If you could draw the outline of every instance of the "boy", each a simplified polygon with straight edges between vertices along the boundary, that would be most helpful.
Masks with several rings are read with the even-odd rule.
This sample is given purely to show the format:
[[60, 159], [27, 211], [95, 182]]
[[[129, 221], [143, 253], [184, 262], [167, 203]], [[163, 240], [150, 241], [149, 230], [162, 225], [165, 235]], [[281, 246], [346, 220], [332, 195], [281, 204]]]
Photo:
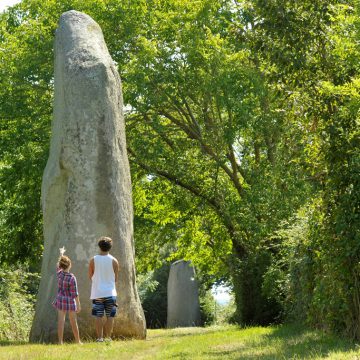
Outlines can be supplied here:
[[[112, 246], [112, 239], [108, 237], [101, 237], [98, 241], [98, 245], [100, 249], [99, 255], [94, 256], [89, 263], [89, 277], [92, 282], [90, 300], [91, 298], [93, 304], [92, 313], [96, 318], [96, 325], [97, 341], [100, 342], [104, 341], [104, 336], [110, 339], [117, 307], [116, 302], [116, 298], [117, 294], [115, 285], [118, 280], [119, 266], [118, 260], [111, 255], [109, 253]], [[103, 323], [104, 312], [106, 315], [106, 321]]]

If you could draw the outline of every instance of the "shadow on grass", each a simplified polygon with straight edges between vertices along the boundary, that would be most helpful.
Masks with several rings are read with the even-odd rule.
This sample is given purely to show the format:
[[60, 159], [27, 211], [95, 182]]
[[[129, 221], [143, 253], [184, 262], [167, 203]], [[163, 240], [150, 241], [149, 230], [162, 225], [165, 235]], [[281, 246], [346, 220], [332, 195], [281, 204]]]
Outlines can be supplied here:
[[[150, 340], [151, 339], [160, 338], [177, 338], [189, 336], [202, 336], [210, 334], [219, 332], [219, 329], [215, 328], [200, 328], [191, 327], [187, 328], [177, 328], [171, 329], [172, 331], [161, 332], [149, 335]], [[196, 329], [200, 329], [197, 332]]]
[[23, 345], [29, 345], [29, 342], [25, 341], [16, 341], [4, 340], [0, 340], [0, 347], [6, 346]]
[[234, 343], [213, 348], [213, 350], [203, 353], [204, 358], [215, 358], [248, 359], [260, 359], [264, 360], [285, 359], [312, 359], [315, 357], [326, 357], [332, 352], [347, 352], [355, 349], [355, 344], [349, 340], [336, 337], [319, 331], [311, 330], [305, 328], [297, 325], [287, 325], [274, 328], [271, 333], [262, 335], [257, 339], [251, 340], [251, 337], [241, 343]]

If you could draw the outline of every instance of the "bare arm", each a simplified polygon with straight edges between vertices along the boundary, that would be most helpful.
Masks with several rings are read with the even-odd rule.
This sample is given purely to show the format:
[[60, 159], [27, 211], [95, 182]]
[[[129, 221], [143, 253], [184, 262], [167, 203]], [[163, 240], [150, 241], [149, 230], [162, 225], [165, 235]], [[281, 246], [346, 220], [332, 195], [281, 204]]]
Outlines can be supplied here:
[[74, 298], [76, 302], [76, 311], [77, 313], [81, 311], [81, 308], [79, 296], [77, 282], [75, 277], [73, 277], [70, 282], [70, 293], [73, 299]]
[[89, 263], [88, 275], [90, 280], [91, 280], [94, 273], [95, 267], [94, 262], [94, 258], [92, 258]]
[[115, 282], [117, 282], [119, 277], [119, 265], [118, 260], [114, 258], [113, 261], [113, 268], [115, 276]]
[[79, 298], [79, 297], [78, 295], [75, 299], [76, 303], [76, 311], [78, 314], [81, 310], [81, 306]]

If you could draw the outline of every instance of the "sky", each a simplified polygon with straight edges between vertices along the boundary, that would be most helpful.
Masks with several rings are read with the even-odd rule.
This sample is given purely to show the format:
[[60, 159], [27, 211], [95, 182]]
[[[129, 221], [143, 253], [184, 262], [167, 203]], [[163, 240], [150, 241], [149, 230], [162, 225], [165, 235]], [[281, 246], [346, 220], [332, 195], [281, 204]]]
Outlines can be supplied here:
[[215, 299], [218, 303], [222, 305], [226, 304], [230, 301], [231, 297], [230, 291], [231, 291], [228, 287], [222, 286], [217, 286], [219, 287], [215, 287], [212, 289], [212, 293]]
[[18, 3], [22, 0], [0, 0], [0, 12], [1, 12], [6, 9], [7, 6], [11, 6], [16, 4], [17, 3]]

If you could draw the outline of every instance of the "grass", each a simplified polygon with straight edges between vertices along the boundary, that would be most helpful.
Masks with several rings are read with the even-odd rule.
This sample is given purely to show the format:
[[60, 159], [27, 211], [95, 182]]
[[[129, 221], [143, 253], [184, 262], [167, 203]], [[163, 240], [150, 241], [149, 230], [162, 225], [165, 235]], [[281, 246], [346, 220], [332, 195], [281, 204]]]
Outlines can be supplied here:
[[360, 348], [349, 341], [319, 332], [292, 325], [263, 327], [253, 327], [245, 329], [241, 329], [235, 326], [216, 326], [204, 328], [182, 328], [167, 330], [149, 330], [147, 340], [116, 341], [104, 343], [86, 343], [80, 346], [74, 344], [58, 345], [42, 345], [22, 343], [0, 343], [0, 359], [32, 360], [63, 359], [89, 360], [94, 359], [135, 359], [273, 359], [343, 359], [360, 360]]

